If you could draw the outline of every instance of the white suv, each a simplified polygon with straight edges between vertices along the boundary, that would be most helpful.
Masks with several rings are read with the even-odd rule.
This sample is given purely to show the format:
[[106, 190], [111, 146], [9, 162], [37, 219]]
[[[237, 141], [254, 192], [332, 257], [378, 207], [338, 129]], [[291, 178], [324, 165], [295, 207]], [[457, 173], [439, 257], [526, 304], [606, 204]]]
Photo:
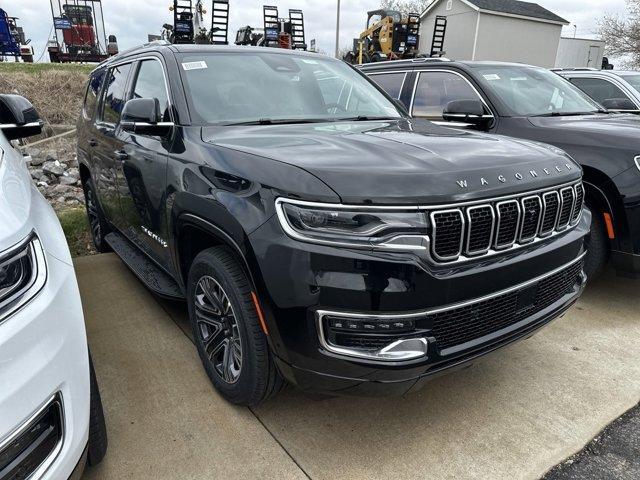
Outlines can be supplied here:
[[26, 99], [13, 95], [0, 95], [0, 479], [57, 479], [80, 478], [85, 465], [98, 463], [105, 455], [107, 440], [101, 402], [88, 350], [81, 301], [69, 249], [54, 211], [33, 185], [22, 155], [9, 141], [39, 133], [43, 125], [38, 114]]

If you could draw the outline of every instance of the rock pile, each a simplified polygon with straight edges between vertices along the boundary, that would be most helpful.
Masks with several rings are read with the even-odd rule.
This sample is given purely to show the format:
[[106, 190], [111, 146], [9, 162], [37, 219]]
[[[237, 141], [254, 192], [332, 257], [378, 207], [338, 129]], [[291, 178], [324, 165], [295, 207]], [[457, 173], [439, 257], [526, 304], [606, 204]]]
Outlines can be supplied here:
[[84, 197], [81, 184], [76, 153], [65, 148], [43, 149], [33, 147], [28, 150], [30, 157], [26, 157], [29, 170], [34, 181], [39, 190], [56, 209], [84, 204]]

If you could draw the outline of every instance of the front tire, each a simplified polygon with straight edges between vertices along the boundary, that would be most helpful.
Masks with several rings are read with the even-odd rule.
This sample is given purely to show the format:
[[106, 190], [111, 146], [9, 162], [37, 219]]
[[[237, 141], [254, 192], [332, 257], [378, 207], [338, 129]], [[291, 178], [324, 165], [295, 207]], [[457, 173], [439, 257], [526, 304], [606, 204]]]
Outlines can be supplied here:
[[588, 243], [588, 252], [586, 257], [584, 270], [589, 280], [597, 278], [602, 272], [608, 260], [610, 254], [608, 238], [606, 231], [602, 213], [594, 209], [592, 213], [591, 231]]
[[246, 406], [255, 406], [279, 392], [284, 382], [276, 367], [266, 337], [261, 328], [256, 308], [252, 300], [252, 291], [247, 277], [238, 263], [226, 248], [215, 247], [202, 251], [193, 261], [188, 278], [188, 305], [191, 324], [197, 348], [205, 370], [214, 386], [226, 400], [234, 404]]

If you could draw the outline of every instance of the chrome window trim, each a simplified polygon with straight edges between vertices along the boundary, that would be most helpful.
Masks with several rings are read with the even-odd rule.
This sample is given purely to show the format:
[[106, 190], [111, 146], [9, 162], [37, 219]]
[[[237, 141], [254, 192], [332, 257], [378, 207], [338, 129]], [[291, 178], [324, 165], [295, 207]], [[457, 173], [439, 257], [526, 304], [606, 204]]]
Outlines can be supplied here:
[[[402, 95], [406, 82], [410, 70], [390, 70], [388, 71], [381, 71], [369, 73], [363, 72], [369, 77], [384, 75], [395, 74], [404, 74], [400, 88], [398, 98], [391, 97], [399, 100]], [[379, 88], [383, 89], [378, 83], [373, 80]], [[387, 94], [391, 95], [387, 91]]]
[[61, 428], [61, 438], [51, 452], [29, 477], [35, 479], [41, 478], [57, 458], [64, 446], [66, 434], [65, 421], [65, 413], [63, 397], [61, 392], [58, 392], [53, 395], [41, 406], [17, 427], [4, 439], [0, 443], [0, 452], [2, 452], [7, 446], [31, 427], [37, 418], [56, 401], [59, 405]]
[[[519, 243], [529, 243], [539, 235], [542, 221], [543, 217], [542, 215], [543, 211], [543, 204], [542, 200], [540, 196], [535, 195], [526, 197], [521, 199], [522, 216], [521, 223], [519, 231]], [[540, 208], [539, 218], [537, 224], [535, 231], [533, 235], [529, 237], [523, 237], [524, 223], [525, 218], [526, 214], [525, 209], [525, 201], [532, 199], [536, 200]]]
[[[522, 212], [520, 201], [516, 199], [512, 199], [496, 203], [497, 224], [496, 231], [494, 248], [497, 250], [502, 250], [511, 248], [516, 242], [518, 238], [520, 227], [521, 222]], [[500, 211], [500, 207], [507, 204], [512, 204], [510, 203], [515, 203], [517, 207], [518, 212], [518, 216], [515, 230], [513, 240], [507, 243], [499, 244], [498, 243], [500, 231], [501, 216]]]
[[37, 296], [44, 286], [47, 278], [47, 266], [44, 251], [41, 243], [35, 233], [32, 233], [19, 243], [0, 253], [0, 264], [13, 258], [17, 252], [23, 249], [27, 249], [32, 259], [33, 269], [31, 278], [28, 285], [0, 303], [0, 324], [16, 313]]
[[[575, 208], [576, 199], [575, 192], [574, 188], [570, 187], [565, 187], [559, 191], [560, 195], [561, 202], [557, 224], [555, 229], [559, 231], [563, 231], [567, 229], [571, 223], [571, 219], [573, 212]], [[564, 207], [565, 201], [563, 195], [565, 191], [571, 192], [571, 207], [569, 211], [568, 221], [566, 223], [560, 224], [561, 213]]]
[[167, 95], [169, 112], [171, 121], [175, 122], [173, 111], [173, 103], [164, 61], [157, 57], [152, 55], [148, 55], [140, 57], [128, 57], [116, 63], [105, 65], [107, 78], [103, 83], [97, 107], [99, 111], [94, 122], [97, 125], [109, 127], [114, 129], [120, 125], [120, 121], [116, 124], [103, 121], [102, 119], [104, 103], [103, 93], [105, 93], [106, 85], [105, 85], [109, 78], [108, 76], [112, 69], [127, 64], [131, 65], [132, 69], [135, 67], [134, 71], [129, 73], [127, 80], [128, 91], [126, 93], [126, 101], [130, 100], [133, 93], [133, 89], [137, 80], [141, 63], [148, 60], [155, 60], [161, 64], [165, 87]]
[[550, 230], [546, 231], [546, 232], [542, 230], [543, 224], [541, 224], [540, 232], [539, 236], [543, 238], [550, 237], [554, 233], [559, 218], [561, 206], [561, 199], [559, 193], [559, 189], [554, 191], [547, 192], [542, 195], [543, 201], [543, 216], [542, 214], [543, 222], [547, 211], [547, 197], [551, 195], [556, 197], [557, 202], [558, 206], [553, 224]]
[[378, 361], [387, 363], [395, 360], [387, 360], [368, 356], [361, 350], [335, 346], [329, 343], [326, 338], [324, 333], [323, 318], [329, 316], [334, 316], [347, 318], [389, 320], [390, 319], [425, 319], [430, 315], [434, 315], [480, 303], [527, 287], [552, 276], [570, 267], [583, 260], [588, 252], [584, 252], [573, 260], [551, 271], [529, 280], [511, 287], [483, 296], [439, 307], [432, 308], [415, 312], [395, 314], [391, 313], [377, 314], [332, 311], [321, 309], [315, 310], [316, 325], [320, 346], [331, 353], [351, 358], [365, 358], [369, 360]]
[[[431, 253], [436, 260], [443, 262], [454, 261], [458, 259], [462, 253], [465, 233], [465, 218], [461, 210], [462, 209], [447, 209], [445, 210], [438, 210], [434, 212], [430, 212], [429, 217], [431, 221], [431, 230], [432, 234], [431, 245]], [[435, 215], [447, 214], [448, 213], [456, 213], [459, 215], [461, 222], [461, 229], [458, 250], [457, 254], [448, 256], [439, 256], [436, 251], [437, 231], [435, 221]]]
[[[467, 233], [467, 239], [465, 249], [465, 254], [471, 256], [481, 255], [487, 253], [490, 249], [493, 243], [495, 230], [496, 221], [496, 217], [494, 209], [491, 204], [485, 204], [469, 207], [466, 210], [468, 224]], [[485, 208], [489, 208], [491, 212], [492, 219], [491, 226], [491, 230], [488, 244], [486, 249], [479, 250], [475, 251], [470, 251], [471, 229], [472, 225], [471, 216], [471, 212], [478, 209], [482, 209]]]
[[[475, 86], [463, 75], [457, 71], [445, 68], [430, 68], [428, 69], [414, 69], [416, 76], [413, 87], [410, 104], [408, 110], [411, 116], [414, 116], [413, 110], [417, 88], [421, 74], [433, 72], [446, 73], [456, 75], [461, 78], [471, 87], [485, 107], [491, 114], [494, 119], [496, 118], [496, 114]], [[423, 116], [419, 116], [415, 118], [428, 118]], [[441, 119], [437, 121], [446, 121]]]

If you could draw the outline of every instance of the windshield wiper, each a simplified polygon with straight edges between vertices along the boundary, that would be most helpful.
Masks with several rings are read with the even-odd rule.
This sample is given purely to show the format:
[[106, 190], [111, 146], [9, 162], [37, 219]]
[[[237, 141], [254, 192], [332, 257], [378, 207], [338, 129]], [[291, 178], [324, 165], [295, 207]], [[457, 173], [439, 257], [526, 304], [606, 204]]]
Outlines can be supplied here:
[[332, 120], [330, 119], [282, 119], [260, 118], [261, 119], [239, 122], [225, 123], [224, 126], [230, 126], [253, 125], [267, 125], [290, 124], [297, 124], [314, 123], [327, 122]]
[[391, 120], [400, 120], [403, 118], [401, 117], [377, 116], [372, 116], [361, 115], [353, 117], [339, 117], [335, 118], [335, 121], [370, 121]]
[[594, 115], [597, 113], [607, 113], [606, 111], [596, 110], [598, 111], [575, 112], [565, 112], [557, 111], [545, 113], [537, 115], [532, 115], [535, 117], [549, 117], [572, 116]]

